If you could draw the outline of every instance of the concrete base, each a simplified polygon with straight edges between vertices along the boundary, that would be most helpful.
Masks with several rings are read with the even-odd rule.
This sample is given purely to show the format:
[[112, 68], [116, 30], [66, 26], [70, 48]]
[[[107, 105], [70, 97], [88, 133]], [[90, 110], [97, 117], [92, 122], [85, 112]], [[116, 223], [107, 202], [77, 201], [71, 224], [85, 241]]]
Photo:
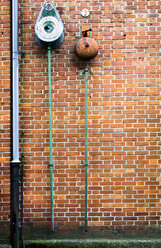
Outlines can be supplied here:
[[[25, 243], [25, 248], [75, 248], [125, 248], [160, 248], [161, 246], [161, 239], [117, 239], [119, 240], [113, 239], [62, 239], [64, 240], [57, 239], [53, 239], [51, 240], [26, 240]], [[0, 248], [10, 248], [11, 246], [12, 245], [0, 244]]]
[[81, 239], [77, 239], [79, 240], [48, 240], [26, 241], [25, 247], [28, 248], [53, 248], [51, 247], [56, 248], [88, 248], [160, 248], [161, 246], [161, 239], [159, 240], [153, 239], [155, 240], [150, 239], [148, 240], [142, 239], [144, 240], [139, 239], [134, 240], [128, 239], [130, 240], [119, 240], [99, 239], [85, 239], [87, 240]]

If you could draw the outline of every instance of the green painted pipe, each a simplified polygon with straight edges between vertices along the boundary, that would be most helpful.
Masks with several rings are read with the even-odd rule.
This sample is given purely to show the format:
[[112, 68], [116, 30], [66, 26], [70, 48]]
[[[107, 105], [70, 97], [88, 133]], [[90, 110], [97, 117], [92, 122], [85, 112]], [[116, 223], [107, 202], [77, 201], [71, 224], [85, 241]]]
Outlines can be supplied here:
[[88, 68], [86, 68], [85, 71], [85, 230], [87, 233], [88, 229]]
[[49, 164], [50, 168], [50, 184], [51, 200], [51, 228], [53, 232], [54, 230], [54, 215], [53, 198], [53, 166], [52, 149], [52, 105], [51, 88], [51, 48], [52, 47], [48, 46], [48, 76], [49, 92], [49, 134], [50, 150], [50, 160]]

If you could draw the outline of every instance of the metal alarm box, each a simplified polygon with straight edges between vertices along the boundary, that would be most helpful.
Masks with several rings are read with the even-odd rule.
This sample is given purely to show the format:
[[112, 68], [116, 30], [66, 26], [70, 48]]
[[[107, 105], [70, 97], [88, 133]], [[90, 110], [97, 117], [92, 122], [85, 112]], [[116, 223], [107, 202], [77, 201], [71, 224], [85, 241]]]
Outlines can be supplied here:
[[39, 45], [42, 46], [47, 49], [49, 46], [53, 49], [55, 49], [62, 43], [64, 35], [63, 30], [63, 24], [58, 12], [56, 8], [52, 2], [51, 1], [47, 1], [43, 5], [35, 25], [36, 40]]

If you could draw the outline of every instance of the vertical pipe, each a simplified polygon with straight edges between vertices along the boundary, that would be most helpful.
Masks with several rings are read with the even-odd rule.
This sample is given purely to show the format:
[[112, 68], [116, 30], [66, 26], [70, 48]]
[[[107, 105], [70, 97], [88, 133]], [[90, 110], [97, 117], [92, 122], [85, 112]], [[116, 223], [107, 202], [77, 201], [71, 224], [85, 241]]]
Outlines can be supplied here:
[[12, 25], [11, 32], [11, 93], [12, 91], [11, 98], [11, 160], [10, 164], [11, 182], [10, 187], [11, 185], [11, 192], [10, 196], [11, 208], [10, 229], [11, 239], [11, 243], [13, 248], [18, 248], [19, 246], [19, 168], [20, 164], [19, 157], [19, 93], [18, 70], [18, 0], [12, 0], [11, 3], [11, 21]]
[[51, 88], [51, 48], [52, 47], [48, 46], [48, 76], [49, 92], [49, 134], [50, 150], [50, 160], [49, 164], [50, 168], [50, 184], [51, 200], [51, 228], [53, 232], [54, 230], [54, 217], [53, 200], [53, 166], [52, 149], [52, 105]]
[[21, 169], [21, 238], [20, 236], [21, 243], [21, 247], [23, 248], [25, 247], [24, 240], [24, 206], [23, 208], [24, 204], [24, 168], [23, 159], [23, 155], [22, 157], [21, 164], [22, 162]]
[[12, 143], [12, 160], [16, 162], [18, 161], [19, 163], [19, 93], [18, 74], [18, 1], [16, 0], [12, 0], [12, 117], [13, 115], [12, 123], [13, 135], [12, 133], [13, 138]]
[[88, 70], [86, 67], [85, 72], [85, 230], [87, 233], [88, 229]]

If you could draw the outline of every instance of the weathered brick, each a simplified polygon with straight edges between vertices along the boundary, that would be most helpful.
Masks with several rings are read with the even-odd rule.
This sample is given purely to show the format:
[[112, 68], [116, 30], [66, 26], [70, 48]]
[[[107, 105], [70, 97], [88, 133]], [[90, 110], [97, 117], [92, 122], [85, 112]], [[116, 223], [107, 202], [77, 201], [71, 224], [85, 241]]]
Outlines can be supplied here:
[[[59, 0], [55, 2], [63, 20], [65, 37], [61, 46], [52, 53], [52, 98], [54, 179], [54, 210], [55, 224], [60, 231], [74, 230], [76, 226], [84, 226], [84, 198], [85, 184], [84, 180], [85, 146], [85, 106], [85, 85], [84, 78], [79, 78], [79, 70], [88, 67], [90, 71], [88, 103], [89, 109], [88, 127], [89, 133], [88, 143], [89, 159], [89, 225], [101, 227], [135, 229], [142, 227], [152, 228], [160, 226], [160, 171], [161, 154], [160, 149], [160, 81], [160, 27], [160, 20], [157, 15], [160, 10], [160, 4], [156, 1], [106, 1], [102, 0], [94, 1]], [[37, 16], [41, 8], [41, 3], [28, 0], [24, 2], [19, 0], [19, 29], [20, 113], [20, 160], [24, 160], [25, 167], [24, 198], [24, 223], [39, 227], [42, 223], [45, 227], [50, 225], [50, 200], [49, 135], [48, 88], [47, 55], [46, 51], [37, 45], [35, 39], [34, 28]], [[10, 0], [2, 0], [0, 31], [1, 35], [0, 58], [1, 79], [0, 100], [0, 142], [1, 160], [0, 184], [1, 188], [0, 221], [9, 223], [10, 167], [10, 102], [11, 98], [10, 81]], [[85, 24], [92, 26], [92, 35], [99, 43], [99, 54], [93, 61], [79, 61], [74, 54], [74, 47], [80, 26]], [[79, 12], [84, 8], [88, 8], [90, 12], [89, 18], [83, 18]]]

